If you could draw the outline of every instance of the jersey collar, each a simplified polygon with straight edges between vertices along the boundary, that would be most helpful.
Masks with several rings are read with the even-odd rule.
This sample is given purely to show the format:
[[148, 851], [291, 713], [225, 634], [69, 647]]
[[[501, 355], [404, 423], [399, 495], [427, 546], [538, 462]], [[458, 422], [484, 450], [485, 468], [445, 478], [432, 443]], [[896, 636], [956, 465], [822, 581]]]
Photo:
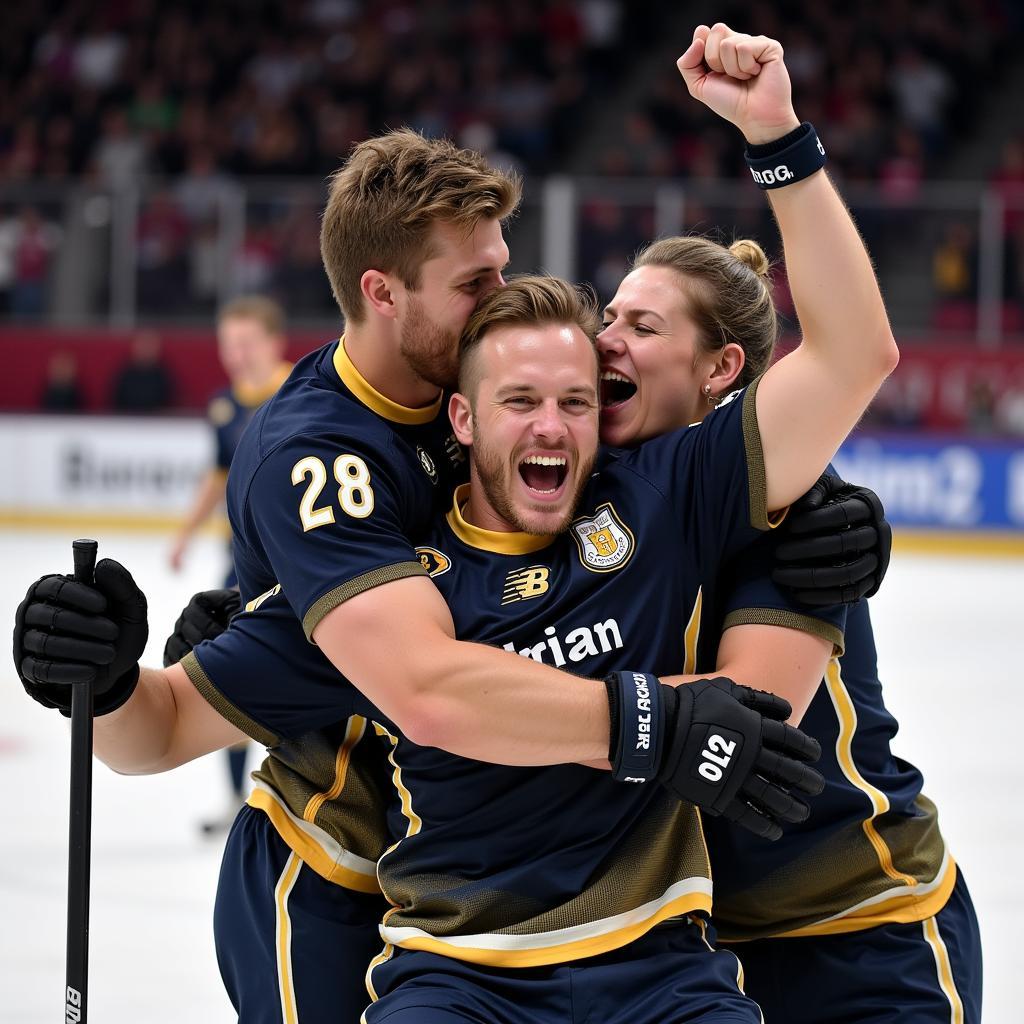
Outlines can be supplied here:
[[232, 393], [238, 403], [249, 408], [255, 408], [261, 405], [277, 391], [287, 378], [293, 368], [293, 364], [289, 362], [282, 362], [277, 368], [266, 386], [259, 388], [243, 385], [232, 388]]
[[429, 423], [435, 419], [441, 408], [443, 395], [439, 395], [435, 402], [421, 408], [411, 408], [400, 405], [387, 398], [370, 385], [354, 366], [347, 354], [343, 335], [339, 340], [334, 353], [333, 362], [336, 372], [343, 383], [361, 403], [375, 413], [392, 422], [408, 425], [417, 425]]
[[463, 484], [456, 488], [452, 508], [447, 515], [448, 524], [457, 538], [471, 547], [499, 554], [512, 555], [531, 553], [546, 548], [556, 539], [550, 535], [535, 535], [522, 532], [503, 532], [486, 530], [468, 523], [463, 517], [462, 508], [468, 500], [470, 484]]

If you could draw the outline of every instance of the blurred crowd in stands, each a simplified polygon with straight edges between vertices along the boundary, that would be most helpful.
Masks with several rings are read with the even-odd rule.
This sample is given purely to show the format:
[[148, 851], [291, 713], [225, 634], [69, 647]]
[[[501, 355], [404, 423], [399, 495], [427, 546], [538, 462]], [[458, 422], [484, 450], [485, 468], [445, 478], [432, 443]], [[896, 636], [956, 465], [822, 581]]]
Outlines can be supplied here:
[[[182, 294], [209, 298], [218, 272], [218, 226], [233, 198], [232, 183], [256, 177], [307, 177], [286, 215], [268, 206], [251, 214], [232, 271], [238, 291], [271, 285], [287, 300], [313, 300], [313, 312], [330, 313], [331, 299], [321, 274], [304, 286], [305, 271], [318, 267], [316, 235], [324, 181], [356, 141], [390, 126], [408, 124], [429, 135], [446, 135], [488, 153], [493, 161], [538, 174], [554, 169], [571, 144], [582, 109], [596, 106], [635, 58], [641, 43], [671, 5], [665, 0], [534, 0], [453, 3], [446, 0], [227, 0], [216, 3], [146, 0], [62, 0], [7, 8], [0, 45], [0, 184], [84, 181], [113, 190], [152, 181], [138, 218], [139, 306], [155, 314], [181, 309]], [[39, 225], [39, 209], [10, 203], [0, 213], [0, 298], [8, 311], [29, 316], [41, 310], [40, 288], [57, 242], [56, 224]]]
[[[132, 191], [133, 302], [141, 317], [207, 316], [231, 292], [273, 293], [297, 320], [331, 320], [337, 315], [320, 265], [317, 235], [325, 181], [354, 142], [387, 127], [408, 124], [430, 135], [447, 135], [530, 177], [561, 171], [615, 180], [652, 176], [686, 186], [684, 221], [688, 228], [754, 235], [771, 246], [774, 232], [765, 204], [754, 201], [748, 210], [718, 206], [702, 186], [746, 177], [737, 134], [686, 95], [667, 51], [684, 48], [691, 16], [671, 0], [294, 0], [42, 0], [6, 8], [0, 43], [0, 316], [21, 319], [44, 318], [54, 312], [58, 287], [66, 308], [98, 316], [111, 307], [114, 267], [108, 265], [115, 199], [126, 188]], [[975, 135], [986, 104], [998, 95], [1020, 44], [1024, 17], [1016, 0], [889, 0], [883, 5], [779, 0], [759, 7], [728, 1], [714, 11], [717, 18], [783, 39], [799, 115], [822, 125], [831, 168], [849, 190], [868, 185], [879, 202], [853, 210], [882, 269], [916, 236], [929, 292], [925, 326], [969, 333], [977, 327], [980, 219], [976, 211], [932, 217], [900, 213]], [[632, 252], [658, 231], [654, 205], [588, 197], [578, 210], [577, 271], [607, 296]], [[1024, 337], [1024, 131], [1019, 120], [974, 180], [988, 180], [1006, 201], [1002, 262], [1003, 330]], [[72, 227], [69, 183], [109, 198], [81, 201]], [[782, 273], [777, 294], [784, 312], [791, 312]], [[70, 294], [88, 278], [84, 299]]]

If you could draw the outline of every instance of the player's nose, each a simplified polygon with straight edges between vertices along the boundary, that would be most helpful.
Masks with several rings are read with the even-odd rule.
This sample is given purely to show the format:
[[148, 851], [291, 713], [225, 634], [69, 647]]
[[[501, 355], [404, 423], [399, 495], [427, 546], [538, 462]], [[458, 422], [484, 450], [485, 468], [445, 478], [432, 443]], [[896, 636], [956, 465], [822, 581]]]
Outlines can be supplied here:
[[553, 399], [539, 403], [533, 423], [533, 429], [536, 436], [548, 441], [557, 440], [565, 436], [567, 432], [567, 427], [564, 415], [558, 402]]
[[611, 322], [597, 334], [596, 339], [597, 350], [600, 357], [606, 358], [621, 354], [626, 349], [621, 336], [617, 330], [615, 322]]

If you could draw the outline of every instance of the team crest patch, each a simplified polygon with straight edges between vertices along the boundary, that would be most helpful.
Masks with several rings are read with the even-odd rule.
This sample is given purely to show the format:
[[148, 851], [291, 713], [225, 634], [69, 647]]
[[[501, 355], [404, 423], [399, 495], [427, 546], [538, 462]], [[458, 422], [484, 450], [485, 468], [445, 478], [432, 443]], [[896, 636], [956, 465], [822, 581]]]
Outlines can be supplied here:
[[207, 414], [209, 419], [214, 426], [224, 426], [232, 421], [235, 415], [235, 407], [228, 397], [222, 396], [218, 396], [211, 401], [209, 405]]
[[432, 481], [435, 485], [438, 481], [437, 471], [433, 460], [427, 451], [421, 446], [417, 446], [417, 454], [422, 467]]
[[451, 568], [451, 560], [437, 549], [430, 547], [416, 547], [416, 551], [420, 561], [430, 577], [435, 577], [445, 573]]
[[607, 503], [599, 507], [595, 516], [578, 518], [572, 525], [573, 535], [576, 540], [581, 560], [588, 569], [599, 572], [612, 571], [619, 568], [629, 560], [635, 547], [635, 539], [631, 531], [620, 520], [611, 505]]

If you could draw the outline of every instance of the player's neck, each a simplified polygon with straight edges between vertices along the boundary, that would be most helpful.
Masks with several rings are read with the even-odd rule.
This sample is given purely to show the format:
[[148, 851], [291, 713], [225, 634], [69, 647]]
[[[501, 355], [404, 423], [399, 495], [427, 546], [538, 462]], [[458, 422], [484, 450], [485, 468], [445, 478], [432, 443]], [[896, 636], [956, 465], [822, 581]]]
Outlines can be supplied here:
[[399, 354], [397, 340], [365, 324], [346, 330], [344, 337], [345, 350], [352, 365], [370, 386], [390, 401], [407, 408], [416, 409], [431, 405], [439, 399], [441, 389], [425, 380], [413, 371]]

